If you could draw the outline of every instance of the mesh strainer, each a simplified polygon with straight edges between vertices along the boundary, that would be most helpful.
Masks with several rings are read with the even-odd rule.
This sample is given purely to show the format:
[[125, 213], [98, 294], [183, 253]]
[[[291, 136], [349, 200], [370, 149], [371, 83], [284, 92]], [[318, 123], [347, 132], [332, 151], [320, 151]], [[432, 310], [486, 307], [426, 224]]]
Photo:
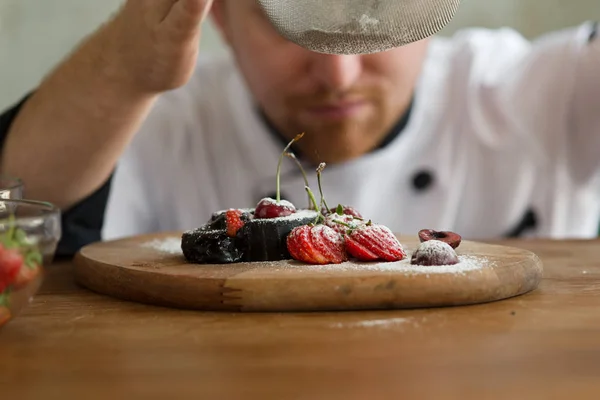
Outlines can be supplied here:
[[383, 51], [408, 44], [428, 37], [440, 31], [452, 20], [459, 6], [460, 0], [257, 0], [267, 16], [280, 34], [287, 39], [303, 47], [316, 52], [332, 54], [363, 54]]

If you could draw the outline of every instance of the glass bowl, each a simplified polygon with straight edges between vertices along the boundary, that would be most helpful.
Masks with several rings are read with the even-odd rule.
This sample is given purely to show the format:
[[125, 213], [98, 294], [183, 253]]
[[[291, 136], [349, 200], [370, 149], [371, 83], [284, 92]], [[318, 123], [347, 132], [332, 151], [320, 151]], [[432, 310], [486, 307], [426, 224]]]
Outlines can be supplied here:
[[4, 325], [17, 316], [28, 304], [37, 292], [43, 280], [43, 267], [53, 260], [56, 248], [61, 235], [60, 210], [52, 204], [40, 201], [12, 199], [0, 199], [0, 327]]
[[0, 174], [0, 199], [23, 199], [23, 190], [24, 186], [22, 180], [19, 178]]

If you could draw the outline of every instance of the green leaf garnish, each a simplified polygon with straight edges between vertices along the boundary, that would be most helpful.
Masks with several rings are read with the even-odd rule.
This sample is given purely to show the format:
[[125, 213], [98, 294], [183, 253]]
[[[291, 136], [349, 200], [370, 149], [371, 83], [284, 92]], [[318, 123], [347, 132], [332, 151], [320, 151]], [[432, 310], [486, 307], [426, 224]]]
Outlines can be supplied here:
[[336, 211], [337, 214], [341, 216], [343, 215], [343, 206], [340, 204], [338, 204]]
[[30, 269], [34, 269], [41, 265], [43, 262], [43, 258], [40, 252], [36, 251], [29, 251], [25, 256], [24, 262], [26, 266]]
[[7, 307], [9, 307], [10, 303], [10, 289], [6, 289], [4, 292], [0, 293], [0, 306]]
[[35, 269], [43, 263], [43, 258], [42, 254], [37, 247], [29, 242], [25, 231], [17, 226], [14, 214], [10, 214], [7, 219], [8, 229], [0, 235], [0, 244], [7, 249], [17, 249], [24, 258], [24, 264], [31, 269]]
[[16, 229], [15, 218], [14, 214], [10, 214], [9, 217], [9, 229], [7, 233], [8, 238], [13, 239], [14, 237], [15, 231]]
[[14, 241], [18, 243], [27, 243], [27, 238], [25, 232], [21, 229], [16, 228], [14, 232]]

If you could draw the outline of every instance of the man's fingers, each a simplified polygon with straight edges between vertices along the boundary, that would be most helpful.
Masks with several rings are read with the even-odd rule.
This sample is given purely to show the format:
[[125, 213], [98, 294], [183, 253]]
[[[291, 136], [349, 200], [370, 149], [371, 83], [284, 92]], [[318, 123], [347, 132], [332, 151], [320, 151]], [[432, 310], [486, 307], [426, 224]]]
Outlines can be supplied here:
[[168, 15], [170, 11], [178, 0], [127, 0], [125, 7], [128, 9], [130, 15], [134, 15], [138, 18], [142, 17], [147, 24], [151, 26], [162, 22]]
[[176, 34], [185, 37], [195, 35], [199, 29], [201, 23], [209, 11], [214, 0], [177, 0], [170, 10], [163, 23], [167, 28]]

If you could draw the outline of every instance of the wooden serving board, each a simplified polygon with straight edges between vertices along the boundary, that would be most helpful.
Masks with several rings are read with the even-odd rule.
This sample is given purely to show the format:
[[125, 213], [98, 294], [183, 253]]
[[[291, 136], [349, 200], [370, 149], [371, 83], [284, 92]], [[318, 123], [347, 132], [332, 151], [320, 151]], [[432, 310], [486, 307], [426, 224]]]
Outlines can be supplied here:
[[181, 254], [165, 251], [156, 244], [171, 242], [171, 248], [177, 245], [181, 233], [171, 232], [96, 243], [83, 248], [75, 257], [75, 274], [77, 282], [95, 292], [126, 300], [154, 305], [186, 309], [224, 311], [317, 311], [415, 308], [475, 304], [505, 299], [535, 290], [542, 278], [542, 262], [535, 254], [523, 249], [473, 242], [463, 241], [457, 250], [461, 262], [460, 266], [434, 267], [410, 266], [410, 256], [419, 244], [417, 237], [398, 236], [408, 255], [408, 260], [392, 263], [346, 263], [338, 265], [314, 266], [291, 261], [268, 263], [243, 263], [227, 265], [206, 265], [188, 264]]

